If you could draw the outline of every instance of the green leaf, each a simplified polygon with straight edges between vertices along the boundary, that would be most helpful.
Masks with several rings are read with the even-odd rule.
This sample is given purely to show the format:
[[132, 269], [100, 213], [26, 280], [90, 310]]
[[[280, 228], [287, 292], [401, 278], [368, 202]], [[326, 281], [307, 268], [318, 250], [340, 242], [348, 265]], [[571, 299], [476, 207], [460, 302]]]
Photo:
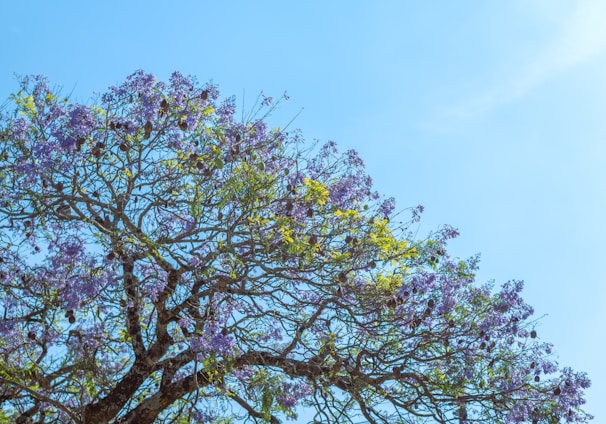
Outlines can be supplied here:
[[264, 415], [264, 419], [268, 421], [270, 420], [271, 414], [271, 408], [274, 400], [274, 396], [272, 392], [269, 387], [264, 387], [262, 397], [262, 414]]

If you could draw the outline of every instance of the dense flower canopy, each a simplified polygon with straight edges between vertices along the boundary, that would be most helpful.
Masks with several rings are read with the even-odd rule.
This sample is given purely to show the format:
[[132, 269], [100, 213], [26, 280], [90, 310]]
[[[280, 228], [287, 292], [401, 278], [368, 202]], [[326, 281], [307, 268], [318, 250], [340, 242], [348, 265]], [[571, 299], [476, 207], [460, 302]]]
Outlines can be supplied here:
[[53, 91], [43, 77], [23, 77], [19, 93], [12, 97], [13, 110], [4, 109], [0, 126], [0, 422], [147, 423], [230, 422], [279, 422], [303, 414], [316, 422], [427, 423], [530, 423], [585, 422], [592, 418], [581, 409], [587, 376], [556, 364], [549, 344], [540, 341], [531, 319], [532, 309], [521, 299], [522, 282], [510, 281], [498, 289], [473, 282], [478, 258], [461, 261], [448, 255], [445, 244], [458, 233], [447, 226], [420, 240], [409, 229], [419, 218], [421, 207], [394, 214], [394, 201], [377, 195], [355, 151], [338, 152], [335, 143], [307, 146], [298, 133], [270, 128], [261, 116], [272, 109], [271, 98], [262, 98], [250, 121], [236, 120], [233, 98], [220, 101], [217, 89], [175, 72], [166, 84], [139, 70], [89, 104], [73, 103]]

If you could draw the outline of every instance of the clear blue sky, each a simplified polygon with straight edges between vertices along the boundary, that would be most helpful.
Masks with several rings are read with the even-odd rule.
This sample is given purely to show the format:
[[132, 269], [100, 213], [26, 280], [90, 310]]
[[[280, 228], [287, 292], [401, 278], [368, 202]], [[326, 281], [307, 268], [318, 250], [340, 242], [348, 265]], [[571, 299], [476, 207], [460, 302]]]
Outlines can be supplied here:
[[525, 279], [527, 299], [543, 317], [539, 336], [555, 344], [560, 364], [588, 372], [593, 381], [586, 410], [595, 415], [597, 423], [606, 421], [606, 367], [604, 358], [606, 314], [606, 35], [606, 1], [514, 0], [505, 2], [337, 1], [107, 1], [39, 1], [3, 2], [0, 17], [0, 99], [18, 88], [12, 74], [43, 73], [75, 98], [86, 101], [93, 91], [102, 91], [139, 67], [164, 79], [174, 70], [197, 75], [202, 82], [213, 78], [225, 96], [234, 94], [250, 108], [258, 92], [278, 96], [287, 90], [291, 98], [272, 118], [272, 124], [283, 125], [304, 108], [294, 124], [310, 139], [334, 140], [343, 148], [359, 149], [380, 192], [396, 197], [401, 208], [422, 204], [427, 208], [419, 233], [423, 234], [445, 222], [459, 228], [462, 235], [450, 248], [461, 257], [482, 253], [480, 280]]

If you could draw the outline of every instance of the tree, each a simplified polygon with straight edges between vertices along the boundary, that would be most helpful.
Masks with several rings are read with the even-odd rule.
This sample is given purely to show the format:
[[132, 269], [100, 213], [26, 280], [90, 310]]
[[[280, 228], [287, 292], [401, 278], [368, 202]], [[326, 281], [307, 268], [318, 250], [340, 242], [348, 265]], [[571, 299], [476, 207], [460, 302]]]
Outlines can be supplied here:
[[139, 70], [88, 105], [75, 103], [53, 91], [43, 77], [25, 77], [12, 101], [13, 110], [4, 109], [0, 126], [0, 224], [2, 228], [0, 251], [0, 388], [1, 422], [145, 423], [232, 422], [279, 422], [305, 409], [318, 422], [425, 423], [587, 422], [591, 417], [580, 409], [588, 377], [554, 363], [550, 345], [538, 340], [531, 309], [520, 297], [522, 282], [511, 281], [499, 289], [473, 282], [478, 258], [460, 261], [447, 254], [446, 242], [458, 233], [447, 226], [420, 240], [410, 230], [423, 208], [394, 213], [394, 201], [376, 195], [355, 151], [339, 154], [333, 142], [320, 147], [306, 146], [297, 132], [268, 128], [260, 114], [271, 109], [271, 98], [261, 98], [257, 112], [246, 122], [235, 120], [233, 98], [221, 102], [216, 88], [175, 72], [166, 84]]

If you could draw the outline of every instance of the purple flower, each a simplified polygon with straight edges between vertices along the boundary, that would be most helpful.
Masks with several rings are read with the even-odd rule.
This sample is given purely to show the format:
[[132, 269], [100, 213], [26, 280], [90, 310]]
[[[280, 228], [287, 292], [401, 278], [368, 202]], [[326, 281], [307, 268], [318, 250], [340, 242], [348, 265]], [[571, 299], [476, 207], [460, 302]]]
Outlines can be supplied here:
[[78, 105], [68, 112], [69, 120], [67, 124], [72, 130], [75, 136], [86, 136], [92, 130], [94, 123], [94, 117], [89, 107], [81, 105]]
[[424, 210], [424, 208], [422, 205], [418, 205], [418, 206], [412, 209], [412, 222], [419, 222], [422, 214]]
[[395, 200], [393, 197], [386, 199], [380, 204], [379, 208], [384, 217], [389, 218], [395, 208]]
[[357, 151], [351, 149], [346, 151], [346, 165], [347, 165], [353, 168], [360, 168], [360, 169], [364, 168], [364, 163], [360, 157]]
[[294, 408], [298, 404], [300, 400], [312, 394], [312, 390], [309, 385], [302, 382], [291, 383], [289, 382], [283, 382], [281, 385], [281, 394], [277, 396], [278, 402], [284, 407], [290, 409]]
[[262, 95], [263, 99], [262, 102], [262, 106], [268, 107], [272, 105], [273, 99], [274, 98], [270, 97]]

